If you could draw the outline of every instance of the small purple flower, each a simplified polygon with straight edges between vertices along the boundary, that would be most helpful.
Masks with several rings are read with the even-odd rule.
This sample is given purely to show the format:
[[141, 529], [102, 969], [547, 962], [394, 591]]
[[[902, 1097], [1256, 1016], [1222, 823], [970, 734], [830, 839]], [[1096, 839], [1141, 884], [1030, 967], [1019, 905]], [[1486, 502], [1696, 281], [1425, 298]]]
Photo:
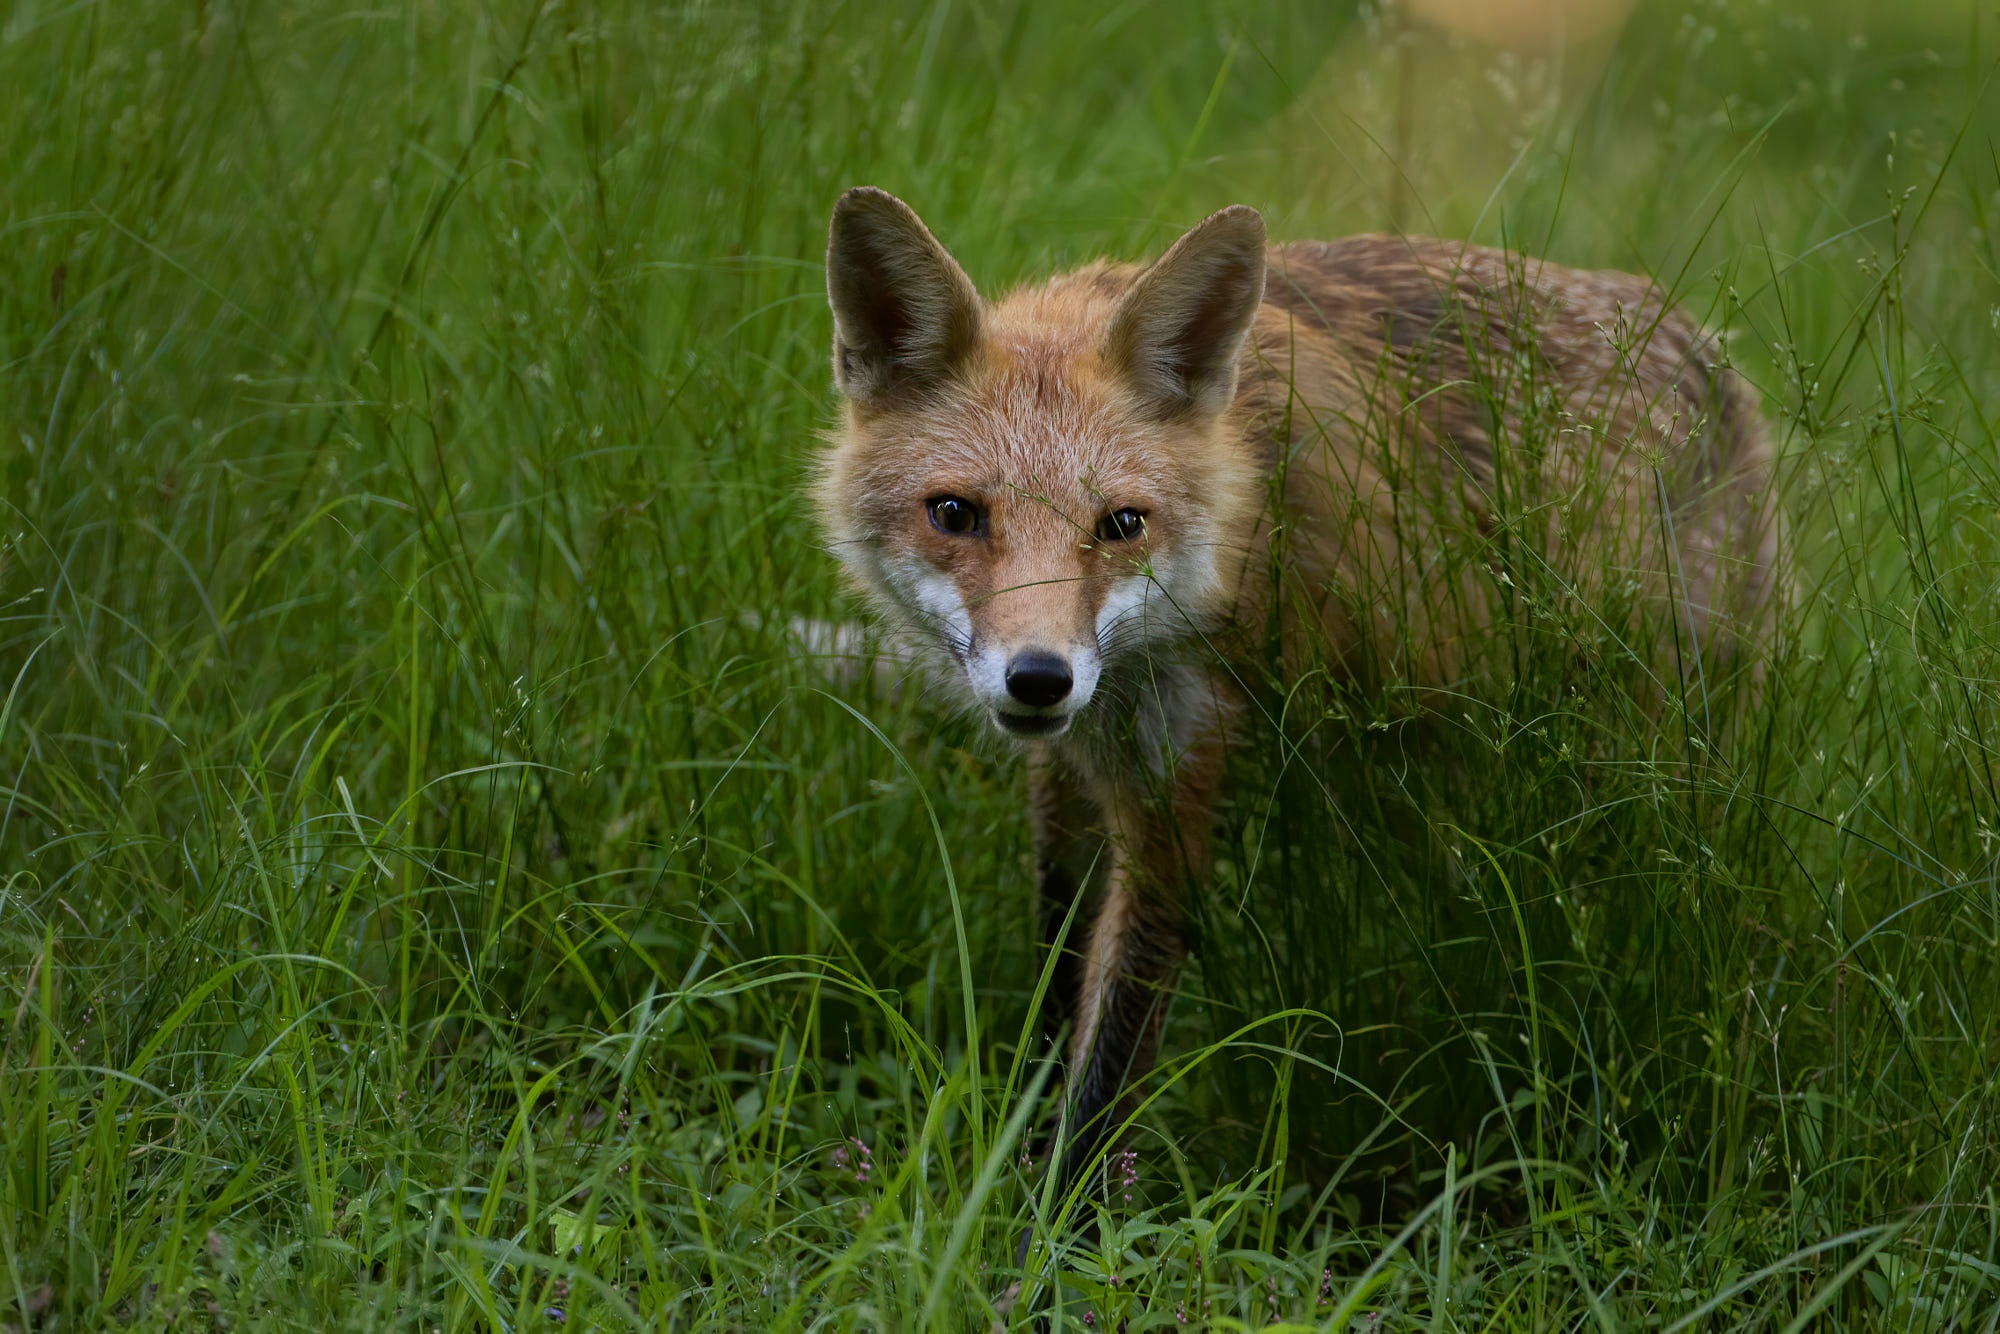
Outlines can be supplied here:
[[851, 1138], [833, 1150], [830, 1157], [832, 1165], [837, 1171], [845, 1172], [852, 1168], [854, 1181], [858, 1184], [865, 1184], [869, 1181], [872, 1170], [872, 1152], [867, 1144], [858, 1138]]

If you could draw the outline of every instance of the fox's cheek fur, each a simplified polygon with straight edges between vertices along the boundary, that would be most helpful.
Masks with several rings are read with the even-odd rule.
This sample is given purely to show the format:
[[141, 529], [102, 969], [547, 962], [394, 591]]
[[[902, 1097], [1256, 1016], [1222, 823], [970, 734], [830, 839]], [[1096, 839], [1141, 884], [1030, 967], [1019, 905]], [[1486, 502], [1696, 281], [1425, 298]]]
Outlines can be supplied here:
[[1096, 618], [1095, 632], [1100, 651], [1119, 659], [1131, 648], [1146, 642], [1155, 628], [1153, 623], [1157, 618], [1155, 602], [1163, 600], [1162, 591], [1152, 579], [1142, 574], [1134, 574], [1120, 579], [1110, 588]]
[[919, 557], [904, 556], [886, 563], [887, 583], [897, 597], [914, 615], [922, 629], [937, 640], [953, 658], [962, 664], [968, 662], [975, 638], [971, 617], [954, 580]]
[[976, 704], [987, 705], [1005, 695], [1005, 651], [980, 637], [967, 602], [954, 578], [920, 555], [906, 553], [876, 560], [879, 587], [906, 612], [920, 638], [937, 644], [961, 670], [958, 674], [947, 671], [947, 678], [962, 682]]
[[1106, 662], [1106, 671], [1114, 673], [1130, 665], [1147, 661], [1155, 650], [1166, 650], [1191, 638], [1219, 614], [1216, 564], [1210, 551], [1199, 544], [1192, 549], [1153, 554], [1144, 566], [1111, 582], [1096, 617], [1096, 639]]

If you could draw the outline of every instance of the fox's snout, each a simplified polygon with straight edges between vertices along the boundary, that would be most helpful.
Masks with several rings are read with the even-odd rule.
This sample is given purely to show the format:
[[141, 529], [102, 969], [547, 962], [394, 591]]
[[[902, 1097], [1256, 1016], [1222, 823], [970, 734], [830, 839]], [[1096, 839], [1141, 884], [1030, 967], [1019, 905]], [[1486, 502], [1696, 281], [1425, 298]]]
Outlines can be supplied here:
[[[1092, 702], [1102, 671], [1099, 645], [1087, 629], [1076, 639], [1063, 634], [1052, 621], [980, 614], [1003, 609], [1010, 596], [1004, 593], [973, 609], [967, 619], [969, 648], [962, 656], [965, 679], [975, 700], [1001, 730], [1019, 737], [1048, 737], [1063, 733]], [[1011, 595], [1023, 600], [1024, 589]]]
[[968, 677], [979, 700], [1003, 732], [1022, 737], [1046, 737], [1062, 733], [1091, 702], [1100, 671], [1095, 647], [1078, 646], [1062, 652], [1039, 646], [1021, 647], [994, 644], [976, 648], [973, 660], [968, 663]]

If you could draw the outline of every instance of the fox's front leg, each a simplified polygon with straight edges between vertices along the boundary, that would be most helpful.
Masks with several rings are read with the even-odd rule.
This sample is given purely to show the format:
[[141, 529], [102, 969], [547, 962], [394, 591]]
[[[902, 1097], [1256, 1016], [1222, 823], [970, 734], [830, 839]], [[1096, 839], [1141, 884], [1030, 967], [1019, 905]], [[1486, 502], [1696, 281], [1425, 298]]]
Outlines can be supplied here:
[[1087, 896], [1092, 879], [1102, 879], [1108, 860], [1104, 832], [1096, 804], [1089, 798], [1077, 776], [1043, 747], [1030, 757], [1029, 781], [1040, 933], [1043, 948], [1059, 952], [1041, 1010], [1044, 1034], [1052, 1042], [1074, 1013], [1083, 970], [1084, 946], [1090, 932], [1090, 919], [1079, 901]]
[[1104, 1149], [1129, 1110], [1127, 1093], [1153, 1066], [1174, 981], [1187, 952], [1184, 910], [1186, 886], [1208, 870], [1211, 832], [1221, 767], [1220, 740], [1183, 754], [1171, 777], [1171, 794], [1164, 800], [1123, 802], [1105, 813], [1113, 834], [1108, 880], [1083, 964], [1071, 1058], [1068, 1143], [1060, 1167], [1060, 1185], [1065, 1194]]

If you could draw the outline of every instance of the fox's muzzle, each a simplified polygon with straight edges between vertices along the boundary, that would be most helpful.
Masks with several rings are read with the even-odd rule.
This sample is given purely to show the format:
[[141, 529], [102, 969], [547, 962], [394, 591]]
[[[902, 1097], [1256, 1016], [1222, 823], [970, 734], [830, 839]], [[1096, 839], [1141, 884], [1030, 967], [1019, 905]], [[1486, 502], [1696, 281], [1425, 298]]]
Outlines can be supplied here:
[[1091, 701], [1101, 670], [1094, 647], [1072, 645], [1066, 652], [1037, 646], [1011, 648], [997, 644], [977, 644], [965, 663], [968, 681], [976, 697], [1001, 731], [1020, 738], [1046, 738], [1061, 734]]

